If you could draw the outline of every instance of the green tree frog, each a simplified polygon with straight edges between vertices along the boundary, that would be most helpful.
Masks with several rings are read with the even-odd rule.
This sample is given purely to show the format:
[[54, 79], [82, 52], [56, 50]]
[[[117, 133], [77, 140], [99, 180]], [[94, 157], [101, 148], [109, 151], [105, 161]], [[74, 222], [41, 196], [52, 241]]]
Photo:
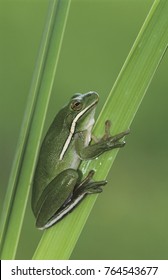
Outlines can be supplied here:
[[128, 130], [113, 136], [110, 135], [110, 121], [106, 121], [105, 128], [105, 135], [99, 140], [95, 140], [95, 144], [90, 144], [92, 137], [91, 133], [94, 122], [94, 116], [99, 97], [97, 93], [92, 91], [84, 94], [76, 94], [71, 98], [69, 103], [59, 111], [51, 125], [44, 139], [41, 147], [33, 181], [32, 200], [32, 209], [36, 219], [36, 224], [37, 228], [42, 229], [48, 228], [56, 223], [75, 208], [88, 194], [98, 193], [102, 191], [101, 187], [107, 183], [106, 181], [100, 181], [96, 182], [92, 180], [94, 173], [93, 169], [82, 181], [81, 171], [79, 171], [79, 166], [82, 160], [87, 160], [95, 158], [106, 151], [116, 148], [125, 146], [125, 141], [118, 141], [130, 132]]

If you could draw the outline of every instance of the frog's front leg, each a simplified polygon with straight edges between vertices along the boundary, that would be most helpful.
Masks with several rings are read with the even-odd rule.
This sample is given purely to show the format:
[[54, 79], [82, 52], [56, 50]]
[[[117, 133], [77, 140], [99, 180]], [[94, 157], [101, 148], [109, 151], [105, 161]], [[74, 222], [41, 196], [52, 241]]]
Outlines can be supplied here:
[[101, 139], [97, 139], [96, 137], [92, 136], [92, 140], [93, 139], [95, 143], [85, 147], [84, 142], [85, 136], [86, 138], [85, 133], [87, 133], [87, 131], [80, 132], [79, 136], [76, 142], [76, 149], [81, 159], [85, 160], [90, 159], [96, 158], [97, 157], [106, 151], [111, 150], [117, 148], [123, 147], [125, 145], [125, 141], [120, 141], [124, 136], [130, 133], [130, 131], [129, 129], [118, 134], [113, 136], [110, 133], [111, 122], [108, 119], [105, 123], [105, 133]]
[[82, 182], [78, 183], [79, 176], [77, 171], [72, 169], [67, 169], [59, 174], [59, 175], [50, 182], [43, 192], [37, 204], [37, 210], [38, 208], [37, 215], [36, 226], [40, 229], [48, 228], [57, 222], [74, 209], [83, 199], [87, 194], [98, 193], [102, 191], [101, 186], [105, 185], [108, 182], [104, 181], [96, 182], [92, 181], [92, 178], [95, 172], [91, 170], [86, 178]]

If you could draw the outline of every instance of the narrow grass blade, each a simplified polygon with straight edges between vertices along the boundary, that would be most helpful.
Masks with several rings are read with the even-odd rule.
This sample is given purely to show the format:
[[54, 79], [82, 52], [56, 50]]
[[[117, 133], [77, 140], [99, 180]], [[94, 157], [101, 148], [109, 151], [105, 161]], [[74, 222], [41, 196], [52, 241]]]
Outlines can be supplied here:
[[48, 45], [50, 35], [53, 24], [54, 16], [54, 10], [53, 5], [49, 7], [48, 16], [46, 22], [46, 27], [43, 36], [38, 58], [34, 72], [33, 80], [31, 86], [28, 100], [27, 101], [27, 106], [23, 122], [19, 139], [14, 160], [10, 176], [6, 195], [2, 214], [1, 218], [0, 231], [0, 235], [1, 245], [2, 245], [4, 234], [6, 230], [7, 224], [8, 219], [11, 211], [12, 201], [14, 198], [16, 190], [19, 171], [20, 169], [22, 160], [26, 145], [26, 138], [28, 137], [28, 133], [32, 120], [33, 111], [36, 103], [37, 93], [39, 86], [42, 73], [43, 66]]
[[23, 125], [21, 135], [14, 162], [4, 206], [2, 218], [1, 232], [2, 248], [1, 259], [13, 259], [15, 256], [20, 233], [25, 211], [35, 164], [46, 114], [51, 92], [59, 57], [61, 45], [65, 28], [68, 13], [70, 4], [70, 0], [65, 1], [57, 0], [50, 1], [49, 10], [44, 33], [39, 53], [39, 57], [37, 62], [29, 97], [27, 108]]
[[[99, 118], [94, 131], [98, 135], [102, 132], [102, 128], [106, 119], [111, 119], [113, 123], [113, 133], [123, 131], [129, 127], [142, 100], [145, 94], [153, 76], [160, 62], [167, 47], [168, 41], [168, 1], [164, 0], [160, 1], [156, 0], [153, 5], [136, 40], [112, 90]], [[96, 199], [96, 196], [90, 196], [73, 212], [55, 226], [46, 230], [32, 259], [68, 259], [73, 249], [90, 212]], [[103, 155], [97, 160], [82, 163], [81, 169], [85, 175], [89, 171], [87, 170], [93, 169], [97, 171], [95, 175], [95, 180], [104, 179], [107, 175], [110, 168], [118, 151], [116, 150]]]

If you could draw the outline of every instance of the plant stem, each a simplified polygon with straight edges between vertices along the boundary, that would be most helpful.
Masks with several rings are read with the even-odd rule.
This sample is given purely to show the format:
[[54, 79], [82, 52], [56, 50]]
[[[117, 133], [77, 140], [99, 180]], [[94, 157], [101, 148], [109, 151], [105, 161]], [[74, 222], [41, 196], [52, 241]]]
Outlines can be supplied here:
[[[168, 41], [168, 1], [164, 0], [160, 1], [156, 0], [153, 5], [139, 34], [121, 71], [115, 84], [112, 89], [96, 125], [94, 132], [99, 133], [100, 131], [100, 127], [104, 127], [105, 120], [112, 118], [113, 124], [113, 131], [123, 131], [129, 127], [138, 109], [150, 83], [167, 47]], [[34, 255], [32, 259], [68, 259], [76, 243], [82, 229], [93, 206], [97, 196], [90, 196], [81, 203], [76, 210], [75, 210], [62, 221], [56, 225], [45, 231]], [[81, 168], [84, 175], [90, 170], [93, 169], [97, 171], [95, 175], [96, 180], [101, 180], [106, 177], [118, 151], [114, 149], [114, 151], [106, 153], [97, 160], [82, 163]]]
[[31, 87], [26, 111], [18, 147], [17, 148], [16, 154], [10, 178], [2, 216], [1, 233], [1, 259], [11, 259], [15, 258], [18, 242], [24, 217], [26, 206], [31, 184], [35, 165], [40, 143], [43, 128], [49, 101], [57, 67], [62, 41], [71, 0], [60, 1], [62, 0], [50, 0], [48, 15], [41, 44]]

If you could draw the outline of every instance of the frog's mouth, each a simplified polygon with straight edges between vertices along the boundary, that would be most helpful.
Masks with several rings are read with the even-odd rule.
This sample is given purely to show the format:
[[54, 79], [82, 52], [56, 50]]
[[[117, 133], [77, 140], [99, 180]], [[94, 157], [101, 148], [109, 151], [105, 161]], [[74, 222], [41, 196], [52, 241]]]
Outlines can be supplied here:
[[72, 123], [73, 125], [73, 122], [76, 126], [76, 124], [80, 118], [80, 121], [83, 117], [83, 119], [87, 118], [87, 117], [90, 113], [92, 110], [94, 114], [95, 112], [96, 106], [98, 102], [98, 99], [95, 100], [95, 101], [85, 108], [80, 112], [77, 114]]
[[89, 95], [93, 95], [93, 93], [97, 96], [96, 97], [94, 101], [82, 111], [80, 113], [83, 115], [88, 114], [86, 113], [91, 111], [90, 110], [94, 109], [94, 106], [95, 108], [99, 100], [99, 97], [97, 93], [96, 92], [89, 92], [88, 95], [91, 94]]
[[88, 106], [83, 109], [83, 110], [79, 112], [73, 120], [71, 124], [71, 125], [70, 129], [69, 134], [63, 146], [63, 148], [60, 155], [59, 159], [62, 160], [65, 153], [67, 149], [68, 148], [72, 138], [75, 132], [76, 128], [78, 125], [78, 120], [83, 118], [83, 122], [82, 125], [79, 126], [77, 130], [79, 129], [79, 131], [85, 129], [87, 129], [89, 123], [89, 126], [91, 123], [94, 124], [94, 115], [96, 107], [96, 105], [98, 102], [98, 98], [96, 98], [93, 103], [92, 103]]
[[[84, 111], [76, 121], [75, 124], [75, 128], [73, 133], [78, 133], [85, 130], [88, 130], [89, 127], [91, 129], [93, 126], [95, 121], [94, 118], [95, 114], [96, 106], [98, 102], [98, 100], [95, 100], [95, 101], [83, 110]], [[72, 124], [71, 127], [72, 129]]]

